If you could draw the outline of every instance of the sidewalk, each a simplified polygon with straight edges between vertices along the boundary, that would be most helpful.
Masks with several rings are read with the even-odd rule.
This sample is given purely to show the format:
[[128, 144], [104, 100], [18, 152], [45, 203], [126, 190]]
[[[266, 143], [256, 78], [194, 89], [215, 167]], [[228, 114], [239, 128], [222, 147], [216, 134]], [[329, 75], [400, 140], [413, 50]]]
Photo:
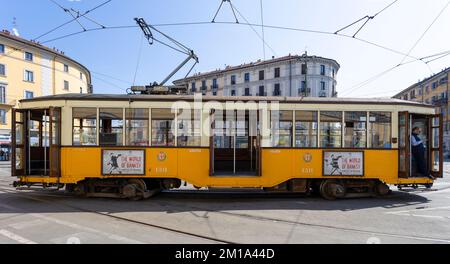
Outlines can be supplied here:
[[0, 168], [10, 168], [11, 166], [11, 161], [0, 161]]

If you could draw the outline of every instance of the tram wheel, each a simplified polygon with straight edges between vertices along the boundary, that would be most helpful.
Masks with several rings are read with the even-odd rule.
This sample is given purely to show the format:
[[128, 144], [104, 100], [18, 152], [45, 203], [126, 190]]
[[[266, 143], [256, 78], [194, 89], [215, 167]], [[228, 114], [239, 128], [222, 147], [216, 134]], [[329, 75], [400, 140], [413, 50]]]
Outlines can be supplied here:
[[326, 180], [321, 183], [320, 188], [320, 193], [323, 198], [327, 200], [335, 200], [339, 198], [344, 198], [346, 195], [346, 189], [344, 185], [335, 180]]
[[147, 192], [147, 188], [146, 184], [143, 180], [139, 179], [131, 179], [127, 181], [127, 185], [123, 188], [128, 190], [128, 198], [133, 201], [136, 201], [143, 200], [146, 192]]

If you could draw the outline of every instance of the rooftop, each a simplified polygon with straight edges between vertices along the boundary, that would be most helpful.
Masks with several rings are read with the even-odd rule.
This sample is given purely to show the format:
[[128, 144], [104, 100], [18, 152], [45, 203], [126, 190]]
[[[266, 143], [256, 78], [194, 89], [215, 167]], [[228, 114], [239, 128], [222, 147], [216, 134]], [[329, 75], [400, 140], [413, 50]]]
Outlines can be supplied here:
[[174, 83], [182, 81], [187, 80], [195, 79], [201, 77], [206, 77], [210, 76], [238, 70], [259, 66], [280, 62], [299, 59], [307, 59], [311, 60], [312, 59], [327, 60], [332, 62], [336, 64], [339, 69], [341, 65], [335, 60], [317, 56], [308, 56], [306, 52], [305, 54], [301, 55], [293, 55], [289, 54], [289, 55], [277, 58], [273, 57], [268, 60], [259, 60], [255, 62], [247, 63], [242, 64], [238, 66], [228, 66], [224, 69], [219, 69], [203, 73], [198, 73], [184, 79], [175, 80]]
[[424, 79], [423, 80], [416, 83], [403, 90], [397, 94], [392, 97], [397, 97], [402, 95], [404, 93], [412, 89], [417, 87], [418, 86], [422, 85], [439, 76], [445, 73], [450, 73], [450, 67], [447, 68], [438, 73]]
[[31, 40], [27, 40], [18, 36], [16, 36], [12, 34], [7, 30], [3, 30], [1, 31], [0, 32], [0, 37], [4, 37], [10, 40], [18, 42], [38, 49], [45, 51], [63, 58], [77, 65], [86, 70], [89, 74], [89, 80], [90, 78], [90, 72], [85, 66], [71, 58], [65, 55], [65, 53], [55, 48], [50, 48], [43, 45], [36, 41]]

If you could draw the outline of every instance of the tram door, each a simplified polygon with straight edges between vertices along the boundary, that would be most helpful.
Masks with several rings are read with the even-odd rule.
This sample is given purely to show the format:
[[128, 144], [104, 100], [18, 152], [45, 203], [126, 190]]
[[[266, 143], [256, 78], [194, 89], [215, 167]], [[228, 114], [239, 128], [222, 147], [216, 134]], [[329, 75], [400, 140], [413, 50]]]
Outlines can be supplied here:
[[[399, 178], [424, 177], [430, 175], [437, 177], [442, 177], [443, 173], [442, 136], [442, 119], [440, 115], [423, 115], [411, 114], [407, 112], [399, 112]], [[425, 149], [422, 157], [417, 157], [418, 153], [414, 155], [411, 146], [412, 142], [411, 141], [412, 131], [415, 127], [421, 129], [420, 140], [425, 144]], [[426, 175], [419, 171], [421, 165]]]
[[261, 140], [259, 129], [259, 120], [258, 111], [240, 110], [238, 111], [230, 111], [224, 112], [218, 111], [213, 114], [213, 124], [211, 146], [211, 176], [228, 176], [232, 175], [241, 176], [260, 176], [260, 161], [261, 154], [260, 150]]
[[12, 172], [13, 176], [41, 176], [60, 177], [60, 154], [61, 108], [50, 108], [48, 109], [18, 110], [13, 110], [13, 135]]

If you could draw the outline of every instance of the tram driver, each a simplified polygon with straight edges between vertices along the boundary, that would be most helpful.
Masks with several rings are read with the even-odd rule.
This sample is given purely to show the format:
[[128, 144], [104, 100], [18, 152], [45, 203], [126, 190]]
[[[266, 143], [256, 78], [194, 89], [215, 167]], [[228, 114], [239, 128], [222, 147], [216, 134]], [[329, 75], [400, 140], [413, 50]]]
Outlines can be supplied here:
[[411, 138], [411, 149], [412, 155], [416, 165], [417, 171], [420, 174], [429, 178], [433, 179], [433, 177], [428, 173], [426, 159], [425, 160], [426, 151], [426, 147], [423, 141], [419, 136], [421, 135], [422, 131], [420, 127], [414, 127], [412, 131]]

